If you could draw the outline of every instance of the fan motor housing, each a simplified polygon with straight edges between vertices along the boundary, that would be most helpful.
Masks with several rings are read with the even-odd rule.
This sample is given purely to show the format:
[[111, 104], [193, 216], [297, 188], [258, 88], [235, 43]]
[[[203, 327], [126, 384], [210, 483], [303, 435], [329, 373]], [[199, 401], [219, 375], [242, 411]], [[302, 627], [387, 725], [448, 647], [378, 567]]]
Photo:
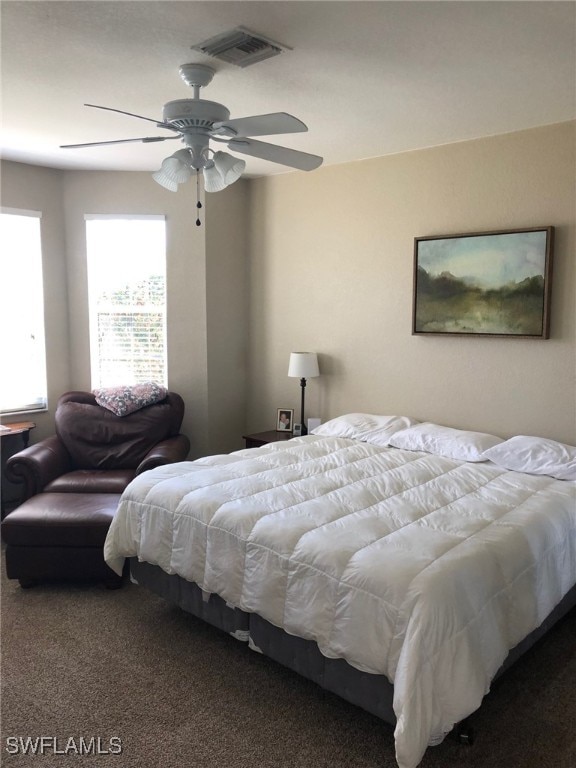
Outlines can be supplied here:
[[214, 123], [228, 120], [230, 116], [229, 110], [223, 105], [215, 102], [199, 99], [183, 99], [167, 102], [163, 108], [163, 121], [182, 130], [192, 128], [210, 128]]

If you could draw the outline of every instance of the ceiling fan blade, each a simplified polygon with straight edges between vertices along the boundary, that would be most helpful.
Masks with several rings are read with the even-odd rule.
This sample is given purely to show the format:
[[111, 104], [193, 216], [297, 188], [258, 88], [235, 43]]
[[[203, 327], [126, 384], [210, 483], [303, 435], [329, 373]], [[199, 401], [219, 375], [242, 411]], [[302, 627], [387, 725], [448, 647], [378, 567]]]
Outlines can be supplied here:
[[98, 105], [90, 104], [84, 104], [84, 106], [110, 111], [126, 115], [153, 122], [159, 127], [163, 127], [175, 131], [180, 130], [171, 125], [155, 119], [146, 117], [133, 113], [113, 108]]
[[308, 130], [307, 126], [300, 120], [287, 113], [279, 112], [268, 114], [235, 119], [215, 123], [212, 130], [212, 134], [232, 137], [239, 136], [243, 137], [250, 136], [268, 135], [303, 132]]
[[180, 136], [166, 136], [164, 137], [145, 137], [129, 139], [85, 143], [65, 145], [60, 145], [60, 148], [79, 148], [97, 146], [120, 144], [136, 142], [145, 143], [151, 143], [180, 138]]
[[233, 151], [289, 166], [300, 170], [309, 171], [313, 170], [321, 165], [323, 161], [322, 157], [287, 148], [246, 138], [240, 139], [233, 139], [228, 142], [228, 148]]

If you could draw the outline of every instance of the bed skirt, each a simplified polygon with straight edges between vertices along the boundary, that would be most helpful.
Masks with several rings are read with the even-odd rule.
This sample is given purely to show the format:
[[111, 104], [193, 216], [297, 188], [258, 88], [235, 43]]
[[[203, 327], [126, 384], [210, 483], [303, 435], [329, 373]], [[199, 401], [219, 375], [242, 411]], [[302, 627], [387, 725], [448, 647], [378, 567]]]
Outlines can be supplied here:
[[258, 616], [227, 605], [223, 599], [215, 594], [205, 595], [195, 583], [187, 581], [176, 575], [169, 575], [159, 567], [130, 558], [130, 572], [133, 580], [177, 606], [212, 625], [249, 644], [252, 649], [260, 652], [344, 699], [362, 708], [394, 726], [397, 721], [392, 707], [393, 695], [393, 686], [384, 675], [371, 674], [357, 670], [342, 659], [329, 659], [321, 654], [316, 643], [289, 634]]
[[[229, 605], [217, 595], [204, 593], [195, 583], [187, 581], [176, 575], [169, 575], [159, 567], [130, 558], [130, 570], [133, 580], [175, 605], [242, 641], [248, 642], [252, 649], [258, 651], [349, 702], [360, 707], [394, 727], [396, 719], [393, 709], [393, 686], [384, 675], [371, 674], [357, 670], [342, 659], [330, 659], [323, 656], [314, 642], [291, 635], [271, 624], [256, 614], [250, 614]], [[502, 666], [496, 675], [495, 680], [502, 674], [576, 604], [576, 586], [574, 586], [541, 625], [510, 651]]]

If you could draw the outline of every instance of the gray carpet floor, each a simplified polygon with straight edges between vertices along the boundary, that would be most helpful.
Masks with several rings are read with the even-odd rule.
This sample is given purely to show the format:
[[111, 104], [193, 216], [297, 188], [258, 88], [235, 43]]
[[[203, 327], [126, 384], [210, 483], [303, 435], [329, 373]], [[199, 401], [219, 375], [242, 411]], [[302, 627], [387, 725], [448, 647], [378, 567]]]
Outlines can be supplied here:
[[[25, 590], [3, 576], [1, 595], [2, 687], [2, 765], [8, 768], [69, 768], [73, 766], [115, 768], [396, 768], [392, 728], [375, 718], [254, 652], [225, 634], [206, 625], [132, 583], [116, 592], [94, 585], [47, 585]], [[475, 745], [467, 748], [449, 737], [442, 744], [428, 749], [420, 768], [576, 768], [576, 611], [572, 611], [496, 685], [472, 719], [476, 733]], [[57, 749], [63, 749], [70, 739], [100, 737], [100, 755], [53, 754], [48, 746], [43, 754], [9, 754], [10, 737], [57, 737]], [[121, 739], [122, 754], [106, 754], [112, 736]]]

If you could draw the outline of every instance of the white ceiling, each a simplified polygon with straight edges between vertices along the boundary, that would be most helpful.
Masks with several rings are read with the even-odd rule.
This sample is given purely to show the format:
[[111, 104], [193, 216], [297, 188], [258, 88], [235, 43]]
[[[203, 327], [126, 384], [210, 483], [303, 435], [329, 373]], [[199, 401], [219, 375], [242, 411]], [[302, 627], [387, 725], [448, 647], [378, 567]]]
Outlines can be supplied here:
[[[178, 66], [189, 61], [213, 65], [217, 71], [213, 81], [202, 93], [203, 98], [226, 104], [233, 118], [278, 111], [288, 111], [308, 124], [309, 133], [263, 138], [271, 142], [324, 156], [326, 164], [335, 164], [565, 121], [576, 117], [576, 4], [572, 2], [422, 2], [270, 0], [265, 2], [208, 0], [28, 1], [1, 0], [2, 154], [6, 159], [60, 168], [119, 170], [153, 170], [178, 147], [173, 144], [132, 144], [62, 151], [58, 145], [165, 134], [144, 120], [84, 107], [85, 101], [160, 119], [165, 101], [192, 97], [192, 90], [179, 78]], [[192, 52], [191, 46], [240, 25], [293, 49], [244, 69]], [[286, 167], [246, 157], [248, 176], [287, 172]]]

